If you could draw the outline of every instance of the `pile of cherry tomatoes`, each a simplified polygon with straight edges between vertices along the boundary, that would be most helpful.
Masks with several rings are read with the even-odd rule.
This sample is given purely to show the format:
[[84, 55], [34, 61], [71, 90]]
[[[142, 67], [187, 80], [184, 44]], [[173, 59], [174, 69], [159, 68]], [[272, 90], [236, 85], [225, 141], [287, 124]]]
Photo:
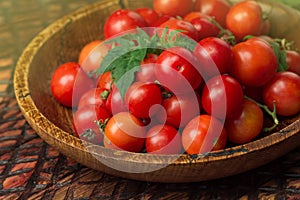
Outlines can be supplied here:
[[[116, 84], [116, 72], [108, 70], [100, 74], [96, 73], [105, 57], [115, 46], [104, 44], [104, 40], [96, 40], [89, 43], [81, 49], [78, 61], [65, 63], [56, 69], [51, 79], [51, 90], [54, 97], [62, 105], [74, 108], [74, 128], [78, 136], [82, 139], [105, 147], [133, 152], [142, 152], [162, 154], [177, 154], [182, 153], [195, 154], [224, 149], [228, 144], [235, 145], [248, 143], [258, 137], [264, 128], [264, 120], [269, 113], [273, 116], [275, 127], [278, 122], [277, 115], [287, 117], [297, 115], [300, 111], [300, 54], [283, 40], [268, 36], [271, 25], [267, 15], [256, 1], [246, 0], [232, 5], [225, 0], [184, 0], [153, 0], [153, 8], [141, 8], [133, 10], [121, 9], [111, 13], [104, 25], [104, 39], [108, 40], [125, 31], [140, 28], [149, 27], [173, 30], [178, 30], [197, 44], [193, 50], [180, 46], [148, 51], [140, 62], [139, 68], [134, 74], [133, 81], [123, 96]], [[97, 59], [93, 59], [93, 54], [98, 55]]]

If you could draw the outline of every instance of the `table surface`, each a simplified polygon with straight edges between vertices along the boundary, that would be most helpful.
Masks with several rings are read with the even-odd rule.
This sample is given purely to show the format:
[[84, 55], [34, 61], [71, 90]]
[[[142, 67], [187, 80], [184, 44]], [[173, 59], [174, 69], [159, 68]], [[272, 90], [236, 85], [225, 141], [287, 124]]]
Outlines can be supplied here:
[[203, 182], [179, 184], [152, 183], [129, 180], [116, 177], [93, 170], [79, 164], [58, 152], [44, 142], [26, 122], [20, 111], [13, 92], [13, 71], [21, 52], [36, 34], [60, 17], [88, 4], [96, 2], [96, 0], [28, 0], [24, 1], [18, 0], [0, 0], [0, 199], [259, 199], [300, 199], [300, 147], [286, 155], [266, 165], [251, 171], [234, 176], [221, 179]]

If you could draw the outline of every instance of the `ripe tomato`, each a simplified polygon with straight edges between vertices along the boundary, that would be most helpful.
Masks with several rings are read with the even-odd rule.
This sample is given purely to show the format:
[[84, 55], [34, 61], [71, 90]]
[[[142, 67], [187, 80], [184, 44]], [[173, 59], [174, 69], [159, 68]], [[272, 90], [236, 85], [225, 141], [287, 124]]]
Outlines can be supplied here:
[[229, 11], [231, 7], [231, 6], [227, 0], [198, 0], [196, 6], [195, 11], [199, 11], [204, 14], [214, 17], [214, 18], [221, 26], [226, 27], [226, 16]]
[[243, 108], [241, 114], [236, 116], [233, 118], [227, 120], [225, 124], [225, 126], [227, 133], [228, 141], [229, 141], [235, 144], [244, 144], [250, 142], [259, 135], [262, 130], [263, 126], [264, 119], [263, 112], [259, 106], [255, 103], [249, 100], [244, 100], [243, 104]]
[[148, 118], [155, 114], [157, 111], [154, 106], [158, 104], [159, 105], [160, 105], [162, 101], [162, 97], [161, 92], [159, 87], [156, 83], [152, 83], [134, 82], [128, 89], [125, 95], [125, 103], [128, 107], [129, 111], [135, 116], [139, 118]]
[[242, 1], [232, 6], [226, 16], [226, 25], [227, 27], [237, 38], [239, 40], [243, 39], [245, 36], [250, 35], [257, 36], [261, 34], [264, 23], [263, 16], [262, 8], [261, 7], [256, 1], [252, 0], [248, 0], [246, 1]]
[[210, 18], [209, 16], [205, 14], [200, 12], [193, 11], [189, 13], [183, 18], [186, 22], [187, 21], [191, 22], [193, 19], [197, 18], [201, 18], [203, 17], [208, 19]]
[[233, 56], [233, 64], [230, 72], [232, 76], [233, 76], [238, 80], [244, 85], [249, 86], [253, 86], [257, 87], [262, 86], [272, 79], [276, 73], [278, 65], [278, 61], [273, 49], [269, 43], [264, 40], [260, 38], [252, 38], [244, 42], [240, 42], [232, 48]]
[[100, 130], [98, 126], [97, 121], [103, 123], [110, 118], [111, 118], [111, 114], [104, 108], [99, 105], [86, 105], [77, 110], [74, 115], [74, 123], [73, 121], [74, 128], [76, 132], [79, 137], [80, 138], [86, 141], [96, 144], [102, 144], [103, 140], [103, 134]]
[[152, 27], [158, 27], [165, 22], [172, 18], [170, 15], [159, 15], [159, 18], [153, 22], [153, 23], [148, 26]]
[[110, 92], [106, 89], [102, 88], [93, 88], [84, 93], [80, 99], [78, 106], [78, 109], [87, 105], [98, 105], [103, 107], [106, 108], [106, 101], [108, 97], [109, 93]]
[[243, 98], [243, 91], [241, 86], [239, 82], [230, 76], [228, 75], [223, 75], [219, 76], [216, 76], [207, 81], [205, 86], [202, 92], [202, 105], [205, 111], [209, 114], [220, 119], [230, 118], [240, 113], [242, 108]]
[[115, 114], [108, 122], [105, 128], [104, 146], [108, 148], [118, 149], [133, 152], [140, 152], [144, 146], [146, 134], [145, 126], [144, 128], [142, 121], [133, 115], [127, 112], [120, 112], [122, 113]]
[[134, 11], [126, 9], [119, 9], [111, 14], [106, 21], [104, 25], [104, 33], [105, 39], [107, 39], [121, 33], [125, 31], [129, 31], [137, 28], [138, 27], [146, 27], [147, 25], [146, 21], [144, 19], [141, 15]]
[[134, 10], [136, 12], [142, 16], [148, 25], [149, 26], [154, 23], [154, 22], [158, 20], [159, 16], [153, 9], [149, 8], [144, 8], [145, 7], [141, 8], [138, 8]]
[[216, 37], [219, 35], [220, 31], [220, 30], [215, 24], [210, 21], [210, 18], [206, 17], [199, 17], [197, 18], [193, 18], [195, 19], [191, 20], [191, 24], [194, 26], [198, 33], [198, 41], [208, 37]]
[[103, 41], [100, 40], [95, 40], [87, 44], [82, 48], [80, 53], [79, 55], [78, 62], [83, 70], [88, 74], [90, 75], [94, 75], [95, 76], [96, 71], [100, 66], [101, 63], [103, 59], [107, 54], [107, 53], [109, 50], [109, 46], [101, 42]]
[[223, 40], [219, 38], [215, 37], [207, 37], [199, 42], [194, 51], [195, 56], [199, 59], [199, 62], [201, 62], [201, 67], [203, 72], [202, 77], [203, 75], [208, 78], [221, 74], [227, 73], [232, 65], [233, 61], [233, 55], [231, 46]]
[[276, 104], [276, 111], [278, 115], [285, 116], [291, 116], [300, 112], [300, 76], [292, 72], [278, 72], [272, 80], [265, 85], [263, 91], [263, 97], [265, 104], [270, 108], [268, 109], [273, 110], [273, 103], [275, 100]]
[[160, 28], [167, 28], [171, 30], [179, 30], [183, 31], [181, 33], [188, 36], [192, 39], [196, 41], [198, 41], [198, 33], [194, 26], [189, 22], [180, 19], [172, 18], [160, 25]]
[[201, 100], [199, 95], [196, 93], [188, 93], [190, 94], [176, 95], [172, 95], [171, 97], [163, 99], [162, 105], [164, 110], [160, 110], [157, 114], [156, 117], [160, 123], [164, 123], [172, 126], [176, 128], [184, 127], [190, 120], [198, 115], [200, 115], [200, 104]]
[[147, 132], [147, 134], [145, 144], [147, 153], [156, 154], [177, 154], [181, 153], [182, 150], [181, 137], [177, 130], [173, 127], [168, 125], [158, 125], [153, 127]]
[[111, 71], [108, 71], [100, 75], [98, 79], [97, 86], [98, 88], [102, 88], [110, 91], [112, 88], [113, 84], [113, 80], [111, 75]]
[[108, 111], [114, 115], [115, 114], [120, 113], [118, 112], [123, 112], [128, 111], [128, 108], [123, 100], [119, 91], [117, 87], [115, 86], [113, 86], [111, 91], [108, 96], [106, 103], [106, 107]]
[[154, 82], [156, 79], [155, 72], [154, 70], [158, 56], [155, 54], [148, 54], [146, 58], [142, 61], [140, 67], [142, 69], [135, 74], [136, 78], [137, 81], [146, 82]]
[[198, 154], [210, 152], [212, 151], [224, 149], [226, 145], [227, 139], [227, 134], [221, 122], [215, 118], [209, 115], [201, 115], [192, 119], [187, 125], [184, 129], [182, 133], [182, 142], [184, 150], [189, 154]]
[[290, 50], [286, 50], [286, 60], [288, 67], [288, 69], [287, 70], [295, 73], [299, 75], [300, 77], [300, 54], [296, 51]]
[[94, 87], [94, 82], [87, 75], [82, 69], [78, 63], [72, 62], [68, 62], [59, 66], [53, 73], [50, 85], [52, 94], [57, 101], [63, 105], [69, 107], [77, 107], [79, 101], [82, 95], [88, 90]]
[[193, 10], [195, 4], [195, 0], [185, 0], [183, 4], [183, 1], [181, 0], [153, 0], [153, 7], [156, 12], [161, 15], [163, 14], [172, 16], [176, 17], [179, 16], [184, 17], [185, 15]]
[[157, 60], [157, 64], [155, 69], [155, 73], [158, 81], [165, 87], [170, 91], [176, 94], [179, 93], [190, 93], [200, 85], [202, 81], [202, 77], [198, 71], [194, 66], [194, 55], [188, 50], [184, 48], [180, 47], [174, 47], [164, 50], [159, 56]]

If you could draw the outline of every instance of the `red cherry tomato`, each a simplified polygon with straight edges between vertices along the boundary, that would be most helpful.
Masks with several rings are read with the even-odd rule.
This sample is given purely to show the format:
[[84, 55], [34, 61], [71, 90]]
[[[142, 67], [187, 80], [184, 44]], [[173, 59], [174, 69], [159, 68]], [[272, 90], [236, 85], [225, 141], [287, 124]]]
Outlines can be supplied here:
[[229, 11], [231, 7], [231, 6], [227, 0], [198, 0], [196, 6], [195, 11], [199, 11], [202, 13], [213, 17], [221, 26], [226, 27], [226, 16]]
[[196, 41], [198, 41], [198, 33], [194, 26], [189, 22], [180, 19], [172, 18], [160, 25], [160, 28], [167, 28], [171, 30], [179, 30], [183, 31], [181, 33], [188, 36], [192, 39]]
[[156, 79], [155, 72], [154, 70], [158, 56], [155, 54], [148, 54], [146, 58], [141, 62], [140, 69], [141, 67], [140, 71], [137, 72], [135, 76], [137, 81], [146, 82], [154, 82]]
[[210, 37], [216, 37], [219, 35], [220, 31], [220, 30], [215, 24], [210, 21], [210, 18], [204, 17], [200, 17], [196, 18], [195, 17], [192, 21], [191, 19], [191, 24], [194, 26], [198, 33], [198, 41], [205, 38]]
[[108, 71], [100, 75], [98, 79], [97, 86], [98, 88], [102, 88], [110, 91], [112, 88], [113, 84], [113, 80], [111, 75], [111, 71]]
[[288, 67], [288, 69], [287, 70], [295, 73], [299, 75], [300, 77], [300, 54], [296, 51], [290, 50], [286, 50], [286, 60]]
[[201, 76], [205, 75], [208, 78], [221, 74], [227, 73], [231, 67], [233, 62], [233, 55], [231, 46], [223, 40], [219, 38], [215, 37], [207, 37], [199, 42], [194, 51], [195, 56], [199, 59], [199, 62], [201, 62], [201, 67], [203, 71], [203, 75]]
[[145, 7], [141, 8], [138, 8], [134, 10], [136, 12], [142, 16], [148, 25], [149, 26], [154, 23], [154, 22], [158, 20], [159, 16], [153, 9], [149, 8], [144, 8]]
[[113, 86], [111, 91], [109, 95], [108, 96], [106, 103], [106, 107], [108, 111], [114, 115], [115, 114], [120, 113], [118, 112], [123, 112], [128, 111], [128, 108], [125, 103], [121, 96], [121, 95], [117, 87], [115, 86]]
[[243, 85], [257, 87], [262, 86], [272, 79], [276, 73], [278, 65], [278, 61], [273, 49], [269, 43], [264, 40], [260, 38], [252, 38], [244, 42], [240, 42], [232, 48], [233, 56], [233, 64], [230, 71], [231, 75], [241, 82]]
[[161, 15], [164, 14], [176, 17], [177, 16], [179, 16], [184, 17], [187, 13], [191, 12], [194, 8], [195, 2], [194, 0], [185, 0], [184, 2], [181, 0], [153, 0], [153, 7], [156, 12]]
[[199, 95], [195, 93], [190, 94], [177, 95], [173, 95], [169, 98], [165, 98], [162, 103], [163, 109], [165, 109], [158, 112], [156, 117], [160, 123], [164, 123], [172, 126], [176, 128], [184, 127], [190, 120], [198, 115], [200, 115], [200, 108], [201, 100]]
[[192, 119], [187, 125], [184, 129], [182, 133], [182, 143], [186, 153], [191, 154], [198, 154], [210, 152], [212, 151], [224, 149], [226, 145], [227, 139], [227, 134], [221, 122], [217, 119], [209, 115], [201, 115]]
[[177, 154], [181, 153], [182, 150], [181, 137], [177, 130], [174, 127], [166, 125], [159, 125], [152, 127], [147, 133], [146, 140], [145, 144], [147, 153], [156, 154]]
[[278, 72], [272, 80], [265, 85], [263, 91], [263, 98], [265, 103], [269, 108], [269, 109], [273, 110], [273, 103], [275, 100], [276, 104], [276, 111], [278, 115], [285, 116], [291, 116], [297, 114], [300, 110], [300, 76], [292, 72]]
[[151, 27], [158, 27], [165, 22], [172, 18], [170, 15], [160, 15], [159, 18], [149, 25]]
[[264, 25], [262, 9], [258, 3], [256, 1], [252, 0], [248, 0], [246, 1], [242, 1], [232, 6], [226, 16], [226, 25], [227, 27], [237, 38], [239, 40], [243, 39], [245, 36], [250, 35], [257, 36], [261, 34], [262, 33], [263, 23]]
[[239, 82], [233, 78], [228, 75], [222, 75], [220, 76], [216, 76], [206, 82], [206, 86], [203, 88], [202, 97], [202, 105], [205, 111], [209, 114], [220, 119], [230, 118], [240, 113], [242, 108], [243, 98], [243, 91], [241, 86]]
[[80, 107], [80, 109], [75, 112], [74, 117], [74, 128], [78, 136], [82, 139], [89, 142], [100, 145], [103, 141], [103, 134], [100, 130], [98, 125], [97, 122], [103, 123], [107, 120], [111, 118], [111, 114], [104, 108], [99, 105], [85, 105], [87, 106]]
[[103, 107], [106, 108], [106, 101], [108, 97], [109, 93], [110, 92], [106, 89], [102, 88], [93, 88], [84, 93], [80, 99], [78, 106], [78, 109], [87, 105], [98, 105]]
[[200, 12], [193, 11], [189, 13], [183, 18], [186, 22], [187, 21], [191, 22], [193, 19], [198, 18], [203, 18], [201, 17], [205, 18], [210, 19], [210, 16], [209, 16], [205, 14]]
[[135, 82], [130, 86], [125, 95], [125, 103], [128, 107], [129, 111], [135, 116], [139, 118], [148, 118], [155, 114], [157, 111], [154, 106], [156, 105], [160, 105], [162, 101], [162, 97], [161, 92], [159, 86], [155, 83], [151, 83]]
[[184, 48], [180, 47], [174, 47], [166, 50], [162, 52], [159, 56], [157, 61], [157, 65], [155, 69], [156, 76], [159, 82], [170, 91], [174, 93], [190, 93], [200, 85], [202, 81], [202, 78], [200, 74], [193, 64], [194, 58], [193, 54], [188, 50]]
[[255, 103], [249, 100], [244, 100], [243, 104], [243, 108], [241, 114], [233, 118], [227, 120], [225, 124], [228, 140], [229, 141], [235, 144], [244, 144], [250, 142], [258, 136], [262, 130], [263, 126], [264, 119], [263, 112], [259, 106]]
[[105, 128], [105, 132], [104, 145], [107, 148], [111, 148], [116, 149], [133, 152], [140, 152], [143, 148], [145, 143], [146, 131], [142, 121], [133, 115], [127, 112], [120, 112], [122, 113], [115, 114], [108, 122]]
[[114, 36], [123, 32], [133, 30], [137, 28], [138, 27], [146, 27], [147, 25], [146, 21], [144, 19], [141, 15], [134, 11], [126, 9], [121, 9], [114, 12], [109, 16], [104, 25], [104, 35], [106, 39]]
[[78, 63], [73, 62], [69, 62], [61, 65], [55, 70], [52, 76], [51, 83], [50, 82], [52, 94], [57, 101], [63, 105], [69, 107], [77, 107], [80, 97], [88, 90], [94, 87], [94, 83], [92, 79], [90, 79], [87, 75], [82, 69]]

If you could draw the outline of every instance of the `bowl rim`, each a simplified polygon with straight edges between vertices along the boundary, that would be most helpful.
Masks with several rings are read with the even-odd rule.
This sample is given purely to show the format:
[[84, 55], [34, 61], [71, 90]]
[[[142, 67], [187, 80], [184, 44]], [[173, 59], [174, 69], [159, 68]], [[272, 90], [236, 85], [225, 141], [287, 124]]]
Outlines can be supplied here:
[[[279, 131], [245, 144], [227, 148], [223, 150], [194, 155], [182, 154], [178, 159], [178, 154], [164, 155], [141, 153], [135, 153], [118, 150], [108, 149], [102, 146], [97, 145], [93, 145], [87, 142], [83, 141], [55, 125], [41, 113], [35, 104], [35, 100], [32, 98], [29, 90], [28, 75], [32, 61], [36, 54], [46, 41], [72, 21], [76, 21], [83, 15], [94, 12], [100, 9], [100, 7], [114, 2], [106, 0], [88, 5], [62, 17], [49, 25], [34, 37], [26, 47], [19, 58], [15, 68], [13, 81], [15, 96], [22, 112], [27, 121], [33, 128], [37, 134], [41, 136], [40, 131], [42, 131], [50, 137], [61, 142], [65, 145], [82, 151], [86, 151], [86, 146], [95, 148], [98, 152], [88, 152], [93, 155], [97, 155], [106, 156], [107, 151], [111, 155], [118, 155], [110, 158], [121, 160], [128, 162], [138, 162], [140, 158], [148, 158], [143, 160], [143, 163], [160, 164], [164, 161], [172, 160], [172, 165], [187, 165], [186, 159], [193, 157], [193, 164], [198, 164], [207, 162], [224, 160], [252, 153], [277, 144], [299, 133], [300, 121], [299, 116], [296, 121]], [[48, 132], [50, 129], [40, 126], [47, 123], [54, 134]], [[69, 143], [66, 137], [70, 137], [70, 134], [74, 143]], [[58, 134], [56, 133], [62, 134], [61, 138], [54, 137]], [[150, 159], [154, 157], [158, 157], [161, 159]], [[19, 84], [21, 80], [23, 84]]]

